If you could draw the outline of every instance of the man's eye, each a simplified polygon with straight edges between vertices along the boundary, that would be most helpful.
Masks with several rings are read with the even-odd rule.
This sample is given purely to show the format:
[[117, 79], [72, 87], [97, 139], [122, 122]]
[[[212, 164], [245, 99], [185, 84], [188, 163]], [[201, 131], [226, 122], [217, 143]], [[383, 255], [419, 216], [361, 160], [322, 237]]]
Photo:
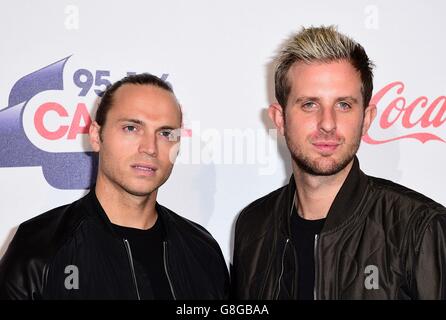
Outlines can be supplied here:
[[178, 139], [178, 131], [176, 130], [171, 129], [167, 130], [164, 130], [160, 131], [160, 135], [166, 138], [170, 141], [177, 141]]
[[314, 109], [316, 106], [317, 105], [313, 102], [307, 102], [303, 104], [302, 107], [303, 109], [308, 110]]
[[123, 128], [124, 131], [129, 132], [136, 132], [137, 130], [138, 129], [134, 126], [130, 125], [126, 126]]
[[160, 135], [166, 138], [170, 138], [169, 139], [173, 136], [173, 130], [162, 130], [164, 131], [160, 131]]
[[347, 110], [351, 109], [351, 105], [345, 102], [339, 102], [339, 104], [338, 104], [341, 110]]
[[172, 133], [172, 131], [170, 130], [164, 130], [160, 132], [161, 135], [167, 137], [169, 137]]

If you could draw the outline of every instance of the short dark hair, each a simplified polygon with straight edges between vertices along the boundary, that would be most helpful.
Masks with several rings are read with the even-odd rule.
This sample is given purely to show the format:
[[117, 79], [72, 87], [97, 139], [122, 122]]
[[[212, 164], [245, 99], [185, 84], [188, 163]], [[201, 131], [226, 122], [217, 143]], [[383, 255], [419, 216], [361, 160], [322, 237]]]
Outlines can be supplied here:
[[361, 45], [345, 35], [338, 32], [335, 26], [322, 27], [316, 27], [304, 28], [299, 32], [293, 35], [279, 54], [276, 65], [275, 74], [275, 93], [278, 103], [285, 109], [291, 89], [291, 85], [288, 76], [288, 72], [294, 63], [301, 62], [309, 64], [313, 62], [330, 62], [342, 60], [349, 61], [360, 74], [362, 85], [361, 91], [363, 98], [364, 107], [367, 107], [371, 100], [373, 88], [373, 70], [374, 64], [368, 57], [364, 49]]
[[[107, 114], [111, 107], [113, 103], [113, 98], [116, 91], [122, 86], [126, 84], [143, 85], [150, 85], [161, 88], [165, 90], [174, 94], [173, 90], [170, 84], [158, 77], [154, 75], [147, 73], [143, 73], [139, 74], [129, 75], [118, 81], [109, 86], [104, 93], [98, 107], [96, 114], [95, 121], [101, 126], [101, 130], [106, 121]], [[181, 108], [179, 109], [181, 114]]]

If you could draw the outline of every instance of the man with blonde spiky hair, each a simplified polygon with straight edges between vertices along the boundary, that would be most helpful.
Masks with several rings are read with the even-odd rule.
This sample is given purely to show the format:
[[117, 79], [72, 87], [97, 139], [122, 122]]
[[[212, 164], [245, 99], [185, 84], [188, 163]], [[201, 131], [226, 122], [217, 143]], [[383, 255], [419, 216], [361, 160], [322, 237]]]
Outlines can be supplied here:
[[373, 88], [373, 65], [362, 46], [350, 38], [338, 32], [335, 27], [313, 27], [303, 29], [292, 37], [278, 56], [275, 74], [275, 90], [277, 101], [269, 107], [269, 116], [285, 139], [291, 155], [293, 172], [289, 184], [255, 201], [242, 211], [236, 223], [232, 272], [233, 295], [236, 299], [446, 299], [446, 208], [419, 193], [387, 180], [367, 176], [360, 169], [356, 155], [361, 139], [367, 132], [376, 114], [376, 106], [370, 104]]

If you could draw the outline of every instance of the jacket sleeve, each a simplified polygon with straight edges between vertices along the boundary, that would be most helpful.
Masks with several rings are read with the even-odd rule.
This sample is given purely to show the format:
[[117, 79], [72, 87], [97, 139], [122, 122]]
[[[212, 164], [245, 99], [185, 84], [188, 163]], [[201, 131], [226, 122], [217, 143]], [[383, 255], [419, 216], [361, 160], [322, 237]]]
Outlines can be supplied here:
[[412, 271], [412, 291], [414, 294], [413, 298], [418, 299], [446, 299], [446, 213], [443, 212], [435, 215], [422, 229], [418, 235], [418, 239], [415, 244], [414, 257]]
[[19, 227], [6, 252], [0, 261], [0, 300], [27, 300], [32, 299], [32, 295], [29, 293], [27, 281], [28, 277], [26, 270], [28, 269], [27, 264], [26, 251], [21, 244], [20, 237], [21, 232]]

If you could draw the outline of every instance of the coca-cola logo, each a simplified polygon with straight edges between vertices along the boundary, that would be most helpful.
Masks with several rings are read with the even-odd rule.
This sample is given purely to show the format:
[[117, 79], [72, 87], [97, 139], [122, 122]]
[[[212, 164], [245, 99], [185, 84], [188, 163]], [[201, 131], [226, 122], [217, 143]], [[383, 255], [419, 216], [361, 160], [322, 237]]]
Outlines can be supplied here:
[[[393, 141], [409, 138], [415, 139], [423, 143], [432, 140], [446, 142], [443, 138], [433, 133], [446, 122], [446, 96], [440, 96], [431, 101], [425, 96], [420, 96], [409, 103], [402, 94], [405, 88], [404, 82], [396, 81], [385, 86], [372, 97], [371, 104], [377, 105], [378, 111], [378, 116], [376, 120], [384, 136], [391, 131], [390, 129], [396, 127], [408, 132], [408, 133], [391, 137], [381, 138], [371, 138], [370, 131], [363, 137], [363, 141], [370, 144], [381, 144]], [[385, 108], [385, 100], [389, 101], [388, 104]]]

